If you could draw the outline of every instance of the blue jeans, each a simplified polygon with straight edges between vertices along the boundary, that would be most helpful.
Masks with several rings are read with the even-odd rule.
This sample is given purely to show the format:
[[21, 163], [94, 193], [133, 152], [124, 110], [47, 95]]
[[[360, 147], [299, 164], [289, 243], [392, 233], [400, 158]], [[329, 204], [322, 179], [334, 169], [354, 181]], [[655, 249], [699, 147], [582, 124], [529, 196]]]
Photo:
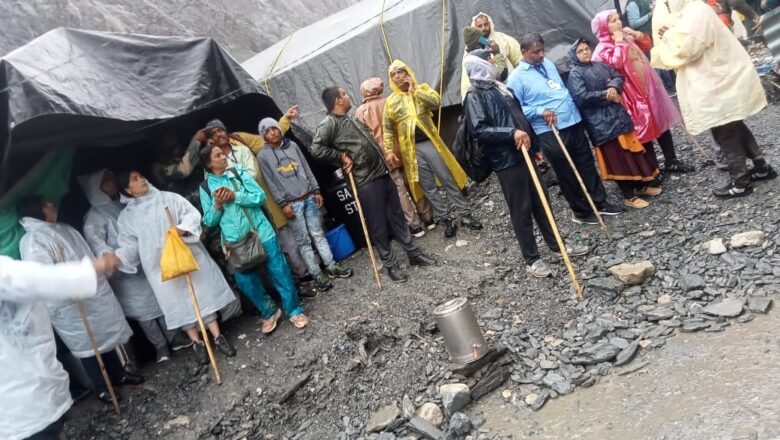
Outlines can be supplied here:
[[[303, 313], [303, 309], [295, 286], [291, 271], [276, 239], [275, 237], [262, 243], [268, 255], [265, 264], [274, 286], [281, 298], [283, 311], [290, 317]], [[242, 292], [255, 306], [260, 312], [263, 319], [271, 318], [276, 311], [277, 306], [273, 300], [267, 293], [264, 288], [261, 275], [257, 271], [245, 272], [247, 273], [234, 272], [233, 274], [237, 285]]]
[[320, 216], [320, 212], [314, 197], [310, 196], [304, 200], [292, 203], [292, 208], [295, 213], [296, 218], [288, 220], [288, 224], [292, 229], [294, 235], [301, 255], [307, 267], [310, 274], [315, 277], [321, 273], [321, 269], [317, 262], [312, 244], [315, 246], [325, 266], [330, 267], [333, 263], [333, 259], [332, 252], [323, 231]]

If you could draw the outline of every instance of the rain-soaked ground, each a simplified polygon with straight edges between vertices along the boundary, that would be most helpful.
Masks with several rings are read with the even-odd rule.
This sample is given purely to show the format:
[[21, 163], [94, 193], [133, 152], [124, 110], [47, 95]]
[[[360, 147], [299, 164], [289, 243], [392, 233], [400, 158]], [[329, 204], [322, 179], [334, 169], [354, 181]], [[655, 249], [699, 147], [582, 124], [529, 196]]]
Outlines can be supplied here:
[[542, 411], [532, 412], [505, 402], [499, 392], [472, 408], [469, 415], [480, 415], [486, 419], [485, 429], [513, 435], [512, 439], [583, 439], [659, 439], [669, 440], [710, 439], [758, 440], [780, 438], [780, 314], [771, 313], [746, 324], [737, 324], [725, 332], [717, 334], [702, 333], [686, 335], [671, 339], [664, 349], [650, 352], [634, 362], [645, 367], [629, 374], [608, 376], [598, 385], [549, 402]]

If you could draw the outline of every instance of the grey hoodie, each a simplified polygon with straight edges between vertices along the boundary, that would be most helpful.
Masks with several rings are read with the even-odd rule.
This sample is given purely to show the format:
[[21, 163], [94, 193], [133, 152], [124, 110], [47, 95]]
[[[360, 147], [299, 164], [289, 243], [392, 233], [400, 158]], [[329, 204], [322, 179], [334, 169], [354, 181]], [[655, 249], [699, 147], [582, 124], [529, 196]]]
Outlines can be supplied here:
[[256, 155], [263, 175], [265, 179], [272, 197], [276, 203], [283, 207], [287, 204], [308, 194], [320, 192], [318, 183], [300, 149], [296, 143], [284, 137], [281, 147], [275, 147], [268, 144]]

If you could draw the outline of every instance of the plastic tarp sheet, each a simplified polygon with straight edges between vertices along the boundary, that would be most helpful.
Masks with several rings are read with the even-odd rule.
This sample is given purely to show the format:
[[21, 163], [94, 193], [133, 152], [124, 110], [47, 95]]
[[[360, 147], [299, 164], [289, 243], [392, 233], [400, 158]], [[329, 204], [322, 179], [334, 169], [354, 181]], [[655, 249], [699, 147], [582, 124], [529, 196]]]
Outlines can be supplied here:
[[[442, 57], [441, 43], [443, 6], [446, 4], [444, 62], [444, 83], [443, 106], [461, 104], [459, 91], [462, 59], [464, 46], [461, 35], [462, 28], [470, 24], [472, 17], [482, 11], [492, 16], [497, 30], [518, 38], [527, 32], [539, 32], [545, 38], [549, 57], [556, 62], [566, 59], [566, 48], [580, 36], [592, 37], [589, 23], [596, 12], [614, 7], [614, 0], [446, 0], [386, 0], [383, 21], [382, 14], [383, 0], [366, 0], [298, 31], [241, 64], [282, 105], [300, 104], [301, 119], [306, 128], [313, 130], [325, 114], [320, 93], [327, 86], [337, 85], [345, 88], [356, 106], [360, 103], [359, 86], [362, 80], [374, 76], [383, 78], [387, 84], [388, 46], [393, 57], [403, 60], [415, 71], [418, 81], [427, 82], [438, 90]], [[387, 46], [379, 23], [384, 23]], [[565, 68], [568, 62], [559, 65]]]
[[185, 119], [192, 125], [201, 126], [209, 118], [221, 116], [232, 130], [256, 130], [257, 121], [264, 116], [279, 117], [281, 112], [271, 98], [261, 92], [257, 83], [237, 62], [212, 39], [144, 36], [57, 28], [0, 58], [0, 253], [18, 257], [18, 231], [14, 206], [19, 198], [32, 193], [41, 194], [55, 202], [68, 191], [73, 153], [70, 149], [143, 145], [150, 132]]

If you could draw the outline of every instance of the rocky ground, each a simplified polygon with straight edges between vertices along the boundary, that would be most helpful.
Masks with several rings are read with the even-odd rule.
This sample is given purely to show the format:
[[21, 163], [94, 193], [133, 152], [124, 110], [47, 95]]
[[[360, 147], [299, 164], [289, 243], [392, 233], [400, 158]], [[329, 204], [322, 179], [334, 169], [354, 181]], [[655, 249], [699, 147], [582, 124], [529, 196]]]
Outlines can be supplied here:
[[[208, 369], [193, 370], [193, 355], [178, 352], [168, 364], [146, 366], [143, 371], [148, 379], [144, 386], [123, 390], [123, 416], [115, 417], [111, 408], [90, 400], [77, 405], [66, 428], [70, 439], [379, 439], [383, 440], [445, 437], [449, 439], [504, 439], [512, 434], [485, 426], [483, 416], [466, 417], [462, 412], [470, 400], [498, 388], [489, 399], [504, 399], [520, 411], [543, 410], [547, 402], [580, 389], [599, 386], [600, 381], [646, 366], [637, 358], [664, 347], [669, 340], [687, 332], [722, 332], [768, 311], [780, 292], [780, 179], [757, 184], [753, 196], [724, 202], [711, 196], [710, 190], [727, 178], [710, 163], [709, 136], [699, 136], [700, 150], [683, 131], [675, 130], [679, 156], [697, 167], [696, 173], [670, 176], [650, 207], [607, 219], [615, 240], [607, 241], [598, 227], [574, 225], [556, 187], [551, 188], [552, 202], [564, 238], [589, 244], [593, 251], [574, 262], [588, 299], [578, 303], [563, 264], [545, 249], [542, 256], [555, 270], [555, 277], [541, 280], [528, 277], [508, 221], [507, 207], [494, 177], [472, 190], [470, 197], [486, 229], [476, 232], [461, 229], [456, 240], [444, 240], [440, 227], [420, 240], [425, 249], [442, 260], [438, 268], [412, 269], [410, 282], [398, 286], [385, 277], [382, 291], [376, 288], [365, 251], [346, 261], [357, 271], [353, 279], [336, 281], [336, 288], [305, 304], [313, 325], [299, 332], [285, 320], [271, 336], [261, 335], [256, 316], [245, 316], [226, 326], [226, 333], [239, 349], [233, 359], [218, 358], [225, 382], [217, 387]], [[470, 299], [488, 342], [507, 351], [476, 372], [453, 369], [432, 315], [433, 307], [459, 295]], [[770, 161], [780, 165], [777, 136], [780, 106], [776, 103], [748, 121]], [[612, 200], [619, 201], [617, 187], [607, 182]]]

